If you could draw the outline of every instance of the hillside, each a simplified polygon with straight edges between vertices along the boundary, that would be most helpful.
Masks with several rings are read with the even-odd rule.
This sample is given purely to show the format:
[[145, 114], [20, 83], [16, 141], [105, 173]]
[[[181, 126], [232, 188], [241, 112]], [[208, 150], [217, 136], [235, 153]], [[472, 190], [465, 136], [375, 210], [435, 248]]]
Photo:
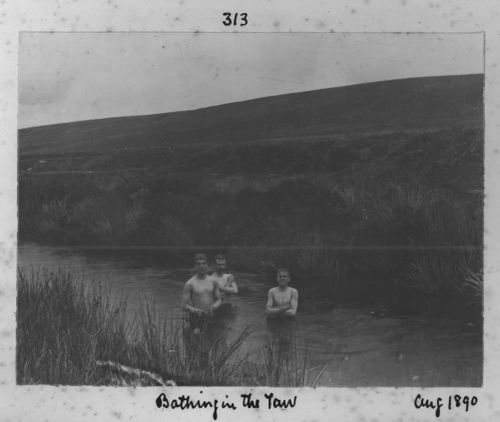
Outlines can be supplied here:
[[140, 248], [146, 247], [148, 257], [156, 247], [163, 260], [190, 260], [194, 250], [225, 251], [233, 269], [271, 274], [275, 264], [290, 268], [297, 286], [336, 303], [359, 301], [383, 303], [400, 312], [481, 315], [482, 294], [483, 176], [483, 74], [398, 80], [270, 97], [185, 112], [78, 122], [19, 130], [19, 242]]
[[19, 132], [19, 155], [31, 154], [92, 153], [133, 148], [157, 148], [184, 145], [243, 143], [255, 141], [275, 140], [312, 139], [336, 136], [350, 137], [429, 130], [476, 127], [482, 126], [483, 74], [472, 75], [431, 77], [387, 81], [275, 96], [194, 110], [144, 116], [125, 117], [85, 121], [22, 129]]

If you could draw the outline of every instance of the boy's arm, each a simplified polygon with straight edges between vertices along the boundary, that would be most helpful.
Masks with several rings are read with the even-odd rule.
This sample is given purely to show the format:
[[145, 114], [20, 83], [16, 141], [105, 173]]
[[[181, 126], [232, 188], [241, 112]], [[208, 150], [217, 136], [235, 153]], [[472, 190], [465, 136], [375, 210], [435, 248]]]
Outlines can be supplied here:
[[230, 274], [224, 287], [220, 289], [222, 291], [229, 294], [236, 294], [238, 293], [238, 289], [233, 275], [231, 274]]
[[191, 305], [191, 291], [192, 287], [190, 283], [186, 282], [184, 286], [182, 298], [182, 306], [184, 310], [195, 313], [201, 311]]
[[287, 307], [276, 307], [274, 306], [274, 302], [272, 292], [273, 291], [269, 290], [268, 295], [268, 297], [266, 305], [266, 311], [268, 315], [273, 315], [280, 314], [284, 312], [289, 308]]
[[298, 294], [297, 290], [294, 289], [292, 292], [290, 305], [291, 305], [290, 309], [286, 310], [285, 313], [287, 315], [291, 316], [295, 316], [297, 311], [298, 305]]

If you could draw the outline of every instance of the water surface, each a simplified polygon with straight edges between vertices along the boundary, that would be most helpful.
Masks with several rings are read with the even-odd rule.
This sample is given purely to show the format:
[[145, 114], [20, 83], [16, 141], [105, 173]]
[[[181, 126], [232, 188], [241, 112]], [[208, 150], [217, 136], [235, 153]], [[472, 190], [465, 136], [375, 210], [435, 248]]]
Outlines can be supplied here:
[[[389, 317], [378, 317], [365, 308], [337, 306], [334, 310], [319, 311], [314, 305], [316, 299], [301, 295], [299, 303], [296, 337], [299, 352], [308, 356], [307, 373], [308, 381], [316, 380], [319, 373], [318, 385], [333, 386], [480, 386], [482, 381], [482, 338], [480, 330], [470, 324], [436, 319]], [[151, 260], [141, 251], [91, 251], [75, 248], [41, 246], [34, 244], [19, 245], [18, 266], [25, 271], [44, 269], [69, 271], [77, 281], [89, 286], [99, 283], [107, 290], [114, 300], [126, 301], [128, 315], [133, 318], [144, 303], [151, 305], [166, 318], [177, 320], [183, 317], [180, 302], [184, 283], [192, 275], [192, 270], [185, 267], [176, 268], [170, 260]], [[252, 332], [242, 349], [242, 353], [248, 353], [252, 359], [259, 359], [259, 352], [272, 336], [266, 323], [265, 304], [268, 286], [258, 275], [234, 272], [240, 293], [230, 299], [237, 311], [226, 322], [226, 337], [230, 341], [248, 326], [252, 326]]]

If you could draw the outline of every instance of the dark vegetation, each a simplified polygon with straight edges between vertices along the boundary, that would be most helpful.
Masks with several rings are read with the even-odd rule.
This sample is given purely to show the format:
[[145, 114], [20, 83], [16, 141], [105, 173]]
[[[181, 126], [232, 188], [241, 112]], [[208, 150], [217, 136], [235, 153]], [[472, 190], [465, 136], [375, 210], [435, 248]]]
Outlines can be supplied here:
[[394, 81], [280, 96], [186, 112], [75, 123], [20, 130], [19, 167], [19, 240], [72, 245], [144, 245], [186, 250], [175, 255], [180, 264], [188, 263], [193, 250], [227, 251], [232, 268], [265, 272], [278, 265], [288, 266], [303, 294], [329, 298], [331, 303], [354, 301], [382, 304], [398, 312], [424, 313], [481, 318], [482, 306], [483, 190], [483, 151], [482, 74]]

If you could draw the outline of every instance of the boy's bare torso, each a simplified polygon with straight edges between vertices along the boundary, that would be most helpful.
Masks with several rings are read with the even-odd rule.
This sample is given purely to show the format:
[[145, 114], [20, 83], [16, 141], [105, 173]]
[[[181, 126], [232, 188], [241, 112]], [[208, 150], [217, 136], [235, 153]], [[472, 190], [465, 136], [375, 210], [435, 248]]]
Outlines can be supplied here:
[[191, 302], [193, 307], [206, 311], [210, 310], [211, 306], [216, 302], [216, 298], [214, 294], [214, 289], [218, 289], [217, 285], [212, 277], [208, 276], [202, 279], [198, 278], [196, 275], [186, 282], [190, 286], [191, 294]]
[[286, 306], [291, 305], [292, 298], [297, 296], [297, 290], [288, 286], [284, 291], [278, 287], [270, 288], [270, 292], [273, 300], [273, 307], [282, 307]]
[[217, 284], [222, 298], [226, 299], [228, 294], [236, 294], [238, 291], [236, 286], [234, 282], [234, 275], [227, 273], [222, 273], [214, 272], [211, 276]]

